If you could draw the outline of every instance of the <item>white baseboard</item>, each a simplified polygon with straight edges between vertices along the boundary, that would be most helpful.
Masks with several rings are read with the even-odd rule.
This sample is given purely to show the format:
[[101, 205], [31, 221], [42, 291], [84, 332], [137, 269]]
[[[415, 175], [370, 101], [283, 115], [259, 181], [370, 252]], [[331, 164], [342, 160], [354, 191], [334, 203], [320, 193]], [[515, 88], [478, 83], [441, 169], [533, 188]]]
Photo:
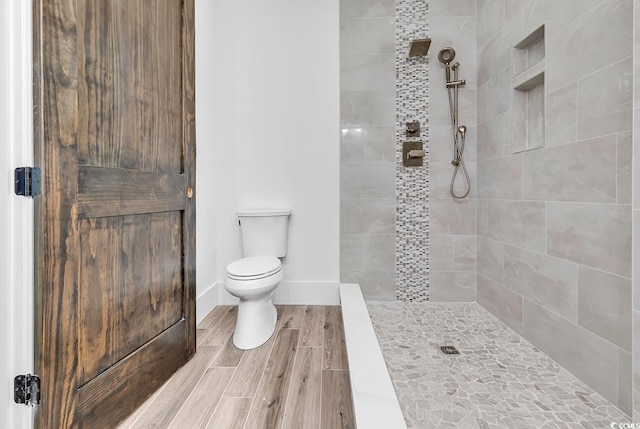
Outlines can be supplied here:
[[219, 295], [220, 297], [219, 289], [224, 289], [220, 283], [216, 283], [211, 285], [203, 292], [196, 298], [196, 326], [219, 304]]
[[[276, 289], [273, 299], [274, 304], [285, 305], [340, 305], [339, 282], [282, 282]], [[232, 296], [225, 290], [223, 285], [219, 282], [219, 295], [218, 304], [223, 305], [233, 305], [238, 303], [238, 298]]]

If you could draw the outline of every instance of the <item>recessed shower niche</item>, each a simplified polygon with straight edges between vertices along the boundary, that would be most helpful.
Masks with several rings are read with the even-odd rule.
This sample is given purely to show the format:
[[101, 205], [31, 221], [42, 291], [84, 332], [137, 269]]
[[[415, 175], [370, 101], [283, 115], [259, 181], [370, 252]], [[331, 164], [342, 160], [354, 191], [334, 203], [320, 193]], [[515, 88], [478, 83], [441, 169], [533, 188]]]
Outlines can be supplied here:
[[513, 142], [512, 147], [513, 153], [544, 147], [545, 133], [545, 86], [544, 82], [545, 68], [545, 36], [544, 25], [534, 31], [517, 44], [512, 51], [512, 68], [513, 72], [512, 85], [514, 90], [513, 99]]

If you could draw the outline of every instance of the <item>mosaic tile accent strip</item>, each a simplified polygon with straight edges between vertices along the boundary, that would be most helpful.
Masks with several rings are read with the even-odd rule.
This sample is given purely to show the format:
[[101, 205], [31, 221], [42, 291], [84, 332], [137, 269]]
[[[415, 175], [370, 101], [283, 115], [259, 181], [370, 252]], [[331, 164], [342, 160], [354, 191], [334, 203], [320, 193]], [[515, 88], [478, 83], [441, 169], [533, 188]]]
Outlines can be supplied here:
[[[407, 424], [408, 429], [445, 428], [471, 429], [526, 428], [610, 428], [612, 423], [629, 423], [629, 418], [622, 412], [476, 303], [435, 303], [367, 302], [368, 309]], [[460, 355], [446, 355], [439, 350], [440, 345], [453, 345], [460, 351]]]
[[[426, 0], [396, 0], [396, 23], [395, 46], [396, 74], [396, 298], [401, 301], [429, 301], [429, 293], [429, 139], [428, 115], [429, 107], [429, 78], [428, 57], [407, 58], [411, 40], [428, 37], [428, 4]], [[402, 161], [402, 146], [404, 141], [422, 141], [426, 154], [423, 167], [404, 167]], [[406, 137], [405, 123], [418, 120], [421, 125], [421, 137]]]

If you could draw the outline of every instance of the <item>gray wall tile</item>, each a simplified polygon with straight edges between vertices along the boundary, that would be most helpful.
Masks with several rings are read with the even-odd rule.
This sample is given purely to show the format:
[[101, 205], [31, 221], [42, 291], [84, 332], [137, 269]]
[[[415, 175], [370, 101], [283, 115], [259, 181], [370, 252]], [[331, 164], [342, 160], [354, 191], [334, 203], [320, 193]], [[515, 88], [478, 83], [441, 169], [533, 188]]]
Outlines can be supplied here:
[[632, 106], [632, 91], [633, 87], [632, 72], [632, 59], [628, 58], [586, 77], [578, 82], [578, 139], [584, 139], [619, 132], [631, 130]]
[[571, 84], [552, 92], [548, 92], [546, 100], [546, 126], [545, 145], [547, 147], [574, 142], [577, 138], [577, 82]]
[[597, 204], [548, 203], [547, 216], [548, 228], [547, 232], [548, 254], [626, 277], [631, 276], [631, 217], [631, 210], [629, 206], [622, 206]]
[[434, 234], [460, 234], [467, 235], [475, 233], [475, 200], [434, 199], [430, 201], [430, 212], [431, 232]]
[[[395, 16], [391, 16], [380, 18], [368, 18], [364, 19], [364, 45], [365, 53], [370, 54], [381, 54], [385, 53], [390, 54], [394, 54], [395, 44]], [[393, 80], [395, 82], [395, 76]]]
[[527, 34], [544, 24], [548, 27], [546, 31], [551, 36], [564, 28], [579, 18], [603, 0], [582, 0], [579, 2], [566, 2], [554, 0], [537, 0], [535, 1], [526, 1], [524, 5], [524, 20]]
[[340, 54], [345, 55], [364, 54], [364, 22], [362, 18], [347, 18], [345, 19], [340, 19]]
[[343, 128], [341, 131], [341, 140], [340, 161], [342, 162], [361, 163], [363, 159], [364, 155], [365, 134], [363, 128]]
[[475, 16], [476, 12], [475, 0], [460, 0], [453, 2], [446, 0], [430, 0], [429, 4], [432, 16]]
[[430, 235], [430, 269], [431, 273], [441, 271], [449, 272], [454, 271], [454, 235]]
[[567, 261], [507, 245], [504, 250], [505, 266], [505, 285], [510, 289], [537, 304], [576, 323], [578, 319], [578, 304], [577, 265]]
[[[448, 96], [447, 89], [443, 87], [435, 87], [431, 86], [429, 93], [429, 102], [431, 106], [439, 106], [445, 108], [431, 109], [429, 117], [429, 124], [435, 126], [451, 126], [451, 119], [448, 104]], [[459, 112], [460, 124], [475, 125], [475, 90], [471, 89], [459, 89]], [[450, 137], [450, 142], [453, 137]]]
[[596, 7], [579, 15], [573, 6], [582, 7], [582, 2], [567, 3], [563, 6], [559, 6], [562, 10], [564, 16], [569, 16], [576, 19], [569, 22], [560, 22], [558, 18], [553, 16], [552, 10], [539, 10], [545, 15], [545, 19], [558, 19], [558, 25], [563, 28], [554, 33], [554, 28], [549, 28], [549, 37], [547, 43], [546, 73], [545, 78], [551, 92], [631, 56], [632, 52], [632, 41], [629, 36], [632, 32], [632, 25], [631, 2], [623, 0], [617, 1], [600, 1]]
[[506, 22], [501, 32], [494, 35], [488, 40], [478, 36], [477, 47], [478, 51], [477, 74], [477, 79], [478, 85], [481, 85], [503, 71], [511, 65], [511, 49], [524, 37], [523, 30], [522, 21], [516, 20], [511, 20]]
[[632, 354], [628, 352], [618, 349], [618, 399], [617, 406], [628, 415], [631, 416], [633, 409], [633, 379]]
[[[430, 123], [429, 132], [429, 141], [430, 163], [450, 163], [453, 158], [453, 152], [452, 133], [450, 124], [435, 126]], [[431, 104], [433, 107], [433, 102]]]
[[523, 13], [524, 7], [526, 3], [525, 0], [505, 0], [505, 19], [512, 19], [518, 15]]
[[395, 58], [393, 54], [380, 54], [376, 55], [354, 55], [342, 56], [340, 67], [341, 72], [340, 83], [342, 91], [373, 91], [390, 95], [395, 93]]
[[478, 237], [477, 242], [477, 269], [479, 273], [497, 282], [502, 285], [504, 285], [504, 244], [493, 240], [482, 237]]
[[[475, 16], [441, 16], [434, 17], [432, 13], [432, 18], [430, 24], [430, 35], [432, 39], [432, 45], [438, 48], [446, 46], [456, 47], [456, 52], [461, 63], [468, 66], [474, 64], [465, 70], [475, 70], [475, 52], [476, 30], [476, 21]], [[436, 71], [434, 67], [430, 77], [432, 78], [436, 77], [440, 70]], [[440, 84], [444, 82], [444, 76], [441, 81], [434, 79], [430, 82]], [[468, 52], [472, 57], [463, 55], [464, 52]], [[473, 76], [473, 82], [475, 82], [475, 76]]]
[[490, 95], [488, 98], [487, 113], [490, 119], [511, 110], [513, 98], [513, 91], [511, 88], [512, 72], [511, 67], [508, 67], [489, 80], [488, 85], [488, 91]]
[[559, 363], [613, 403], [617, 403], [618, 390], [617, 385], [617, 364], [618, 358], [616, 346], [585, 329], [580, 327], [532, 302], [524, 300], [524, 331], [523, 336]]
[[633, 405], [634, 413], [640, 413], [640, 367], [638, 360], [640, 356], [640, 311], [633, 310], [632, 314], [633, 322], [633, 354], [634, 358], [633, 373]]
[[387, 127], [358, 127], [354, 128], [343, 128], [341, 131], [341, 162], [346, 163], [363, 163], [384, 162], [395, 162], [395, 129]]
[[511, 244], [537, 251], [544, 252], [546, 244], [545, 233], [545, 203], [539, 202], [502, 200], [488, 200], [487, 220], [488, 224], [487, 230], [487, 234], [489, 238]]
[[632, 335], [631, 295], [631, 280], [581, 266], [578, 272], [578, 319], [579, 325], [599, 335], [626, 350], [631, 351]]
[[498, 33], [505, 23], [505, 11], [504, 2], [500, 1], [490, 1], [485, 3], [483, 7], [478, 12], [478, 17], [477, 36], [479, 40], [486, 40], [494, 36]]
[[469, 236], [453, 235], [454, 253], [454, 265], [453, 269], [456, 271], [476, 271], [476, 236]]
[[359, 235], [341, 234], [340, 241], [340, 266], [341, 270], [363, 270], [364, 265], [363, 258], [363, 235]]
[[616, 151], [616, 136], [607, 136], [586, 141], [538, 150], [530, 151], [524, 154], [524, 198], [534, 200], [568, 201], [581, 202], [616, 202], [616, 174], [617, 170]]
[[[640, 107], [634, 109], [633, 114], [633, 118], [634, 152], [637, 156], [634, 156], [632, 161], [634, 174], [633, 183], [633, 201], [632, 201], [634, 209], [640, 208], [640, 175], [636, 174], [640, 171], [640, 156], [637, 155], [640, 153], [640, 143], [636, 141], [638, 136], [640, 136]], [[638, 101], [638, 106], [640, 106], [640, 101]], [[637, 61], [640, 62], [640, 57]], [[638, 26], [640, 27], [640, 22]]]
[[361, 199], [363, 198], [349, 199], [343, 198], [341, 201], [341, 232], [344, 234], [393, 234], [395, 231], [395, 199]]
[[474, 302], [476, 298], [475, 273], [471, 272], [432, 272], [430, 275], [430, 301], [435, 302]]
[[363, 130], [364, 138], [363, 146], [364, 152], [364, 160], [367, 162], [395, 162], [395, 130], [392, 128], [379, 127], [377, 128], [366, 128]]
[[521, 296], [508, 289], [501, 285], [478, 273], [476, 280], [477, 286], [476, 294], [478, 303], [505, 323], [517, 332], [522, 334], [523, 324], [523, 300]]
[[[479, 124], [477, 128], [477, 138], [482, 144], [477, 146], [477, 157], [478, 161], [484, 161], [500, 157], [507, 154], [511, 154], [511, 141], [510, 137], [512, 133], [512, 118], [509, 111], [490, 119], [487, 121]], [[505, 145], [508, 145], [509, 149], [506, 153], [504, 149]]]
[[340, 190], [342, 198], [393, 198], [395, 195], [395, 187], [394, 183], [395, 173], [395, 165], [392, 163], [374, 163], [370, 164], [352, 163], [342, 163], [340, 180], [341, 184]]
[[617, 134], [617, 204], [632, 204], [632, 161], [633, 157], [632, 134], [631, 132]]
[[478, 236], [489, 237], [489, 201], [485, 199], [476, 199], [476, 222], [477, 234]]
[[346, 283], [356, 283], [360, 285], [364, 299], [368, 301], [396, 301], [396, 286], [395, 271], [341, 271], [341, 282]]
[[521, 154], [480, 162], [477, 164], [477, 173], [478, 187], [477, 192], [479, 198], [522, 199], [522, 158]]
[[341, 91], [340, 104], [341, 102], [341, 125], [344, 127], [364, 127], [369, 126], [390, 127], [394, 127], [395, 109], [395, 98], [393, 94], [380, 93], [375, 91]]
[[364, 269], [370, 271], [391, 271], [395, 269], [395, 235], [391, 234], [392, 235], [366, 235], [363, 239], [364, 261]]
[[395, 2], [391, 0], [342, 0], [339, 2], [340, 8], [340, 18], [355, 17], [373, 17], [394, 16], [395, 12]]
[[[449, 162], [430, 162], [430, 196], [435, 199], [451, 199], [450, 189], [451, 181], [455, 170], [453, 165]], [[467, 191], [468, 187], [462, 167], [459, 167], [454, 184], [454, 190], [457, 195], [461, 195]], [[471, 179], [476, 178], [476, 162], [464, 162]], [[476, 180], [471, 180], [471, 191], [467, 198], [475, 198], [475, 186]]]
[[633, 278], [633, 309], [639, 311], [640, 311], [640, 238], [640, 210], [634, 209], [632, 214], [633, 218], [633, 232], [632, 236], [633, 244]]

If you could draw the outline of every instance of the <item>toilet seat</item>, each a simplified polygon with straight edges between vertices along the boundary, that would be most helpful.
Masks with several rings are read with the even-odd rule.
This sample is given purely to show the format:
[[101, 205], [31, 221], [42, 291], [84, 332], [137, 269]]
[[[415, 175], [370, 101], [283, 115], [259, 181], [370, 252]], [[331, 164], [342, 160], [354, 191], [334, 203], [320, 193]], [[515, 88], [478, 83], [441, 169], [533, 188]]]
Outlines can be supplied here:
[[270, 256], [263, 256], [259, 257], [249, 257], [240, 259], [233, 262], [227, 266], [227, 277], [234, 280], [243, 281], [259, 280], [277, 274], [282, 268], [280, 260], [276, 257]]

